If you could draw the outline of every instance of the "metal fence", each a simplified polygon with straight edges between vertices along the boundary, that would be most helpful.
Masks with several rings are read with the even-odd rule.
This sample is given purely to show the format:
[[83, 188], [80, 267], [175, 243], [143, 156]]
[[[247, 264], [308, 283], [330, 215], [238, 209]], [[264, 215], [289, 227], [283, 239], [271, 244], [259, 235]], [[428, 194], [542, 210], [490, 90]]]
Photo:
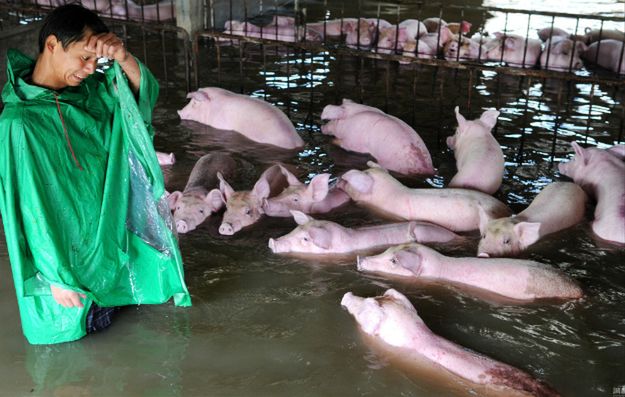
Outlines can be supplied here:
[[29, 15], [42, 15], [54, 8], [61, 5], [73, 3], [77, 3], [82, 5], [87, 8], [92, 10], [102, 17], [112, 19], [145, 23], [163, 24], [175, 26], [175, 0], [139, 0], [135, 1], [131, 0], [0, 0], [0, 8], [8, 10], [13, 20], [24, 21], [24, 18]]

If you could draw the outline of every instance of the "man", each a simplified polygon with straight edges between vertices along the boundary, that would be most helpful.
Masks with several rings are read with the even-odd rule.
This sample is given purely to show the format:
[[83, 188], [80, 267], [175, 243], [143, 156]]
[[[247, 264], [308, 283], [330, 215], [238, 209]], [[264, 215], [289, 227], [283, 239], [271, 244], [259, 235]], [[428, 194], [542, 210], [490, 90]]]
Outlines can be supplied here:
[[[190, 306], [190, 298], [184, 282], [181, 259], [176, 240], [170, 229], [170, 215], [163, 199], [163, 180], [152, 144], [151, 114], [158, 95], [158, 85], [151, 73], [126, 50], [121, 40], [106, 27], [96, 14], [78, 5], [68, 5], [57, 8], [44, 20], [39, 37], [39, 54], [35, 62], [15, 50], [9, 50], [7, 68], [8, 80], [1, 94], [5, 107], [0, 117], [0, 205], [24, 334], [31, 344], [59, 343], [79, 339], [87, 333], [109, 325], [111, 311], [103, 308], [142, 303], [162, 303], [173, 297], [176, 305]], [[114, 64], [103, 73], [94, 73], [100, 57], [112, 59]]]

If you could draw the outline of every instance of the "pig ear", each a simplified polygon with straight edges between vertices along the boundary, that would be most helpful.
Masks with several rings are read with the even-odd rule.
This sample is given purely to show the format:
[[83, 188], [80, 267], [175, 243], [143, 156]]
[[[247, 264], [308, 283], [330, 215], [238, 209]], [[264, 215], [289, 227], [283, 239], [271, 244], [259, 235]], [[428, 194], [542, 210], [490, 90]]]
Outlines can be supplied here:
[[311, 196], [313, 201], [317, 202], [321, 201], [326, 198], [329, 190], [328, 184], [329, 182], [330, 174], [325, 173], [323, 174], [319, 174], [314, 177], [313, 178], [305, 191]]
[[323, 249], [328, 249], [331, 245], [331, 240], [332, 240], [330, 232], [322, 227], [316, 226], [309, 228], [308, 232], [313, 241], [315, 245]]
[[298, 225], [303, 225], [314, 220], [313, 218], [300, 211], [294, 210], [290, 210], [290, 212]]
[[462, 20], [460, 25], [461, 27], [460, 29], [462, 33], [466, 34], [469, 33], [472, 26], [472, 25], [470, 22]]
[[515, 234], [518, 236], [520, 243], [522, 247], [526, 247], [538, 241], [539, 237], [540, 223], [526, 222], [521, 222], [516, 224], [513, 229]]
[[287, 180], [287, 183], [291, 186], [299, 186], [303, 185], [303, 183], [299, 181], [295, 175], [294, 175], [287, 169], [282, 165], [278, 163], [280, 170]]
[[219, 186], [219, 190], [221, 191], [226, 202], [231, 198], [234, 192], [234, 190], [226, 181], [221, 173], [222, 172], [217, 172], [217, 176], [220, 182]]
[[226, 201], [225, 198], [220, 189], [215, 188], [208, 192], [203, 200], [211, 207], [211, 212], [216, 212], [220, 210], [224, 205]]
[[487, 229], [488, 224], [490, 220], [490, 218], [486, 212], [481, 205], [478, 205], [479, 224], [479, 228], [481, 235], [482, 233], [483, 236]]
[[349, 183], [351, 187], [360, 193], [366, 193], [370, 192], [373, 184], [373, 178], [365, 173], [360, 171], [356, 173], [347, 173], [341, 177], [343, 179]]
[[[321, 119], [324, 120], [329, 120], [340, 119], [344, 117], [345, 117], [345, 110], [341, 104], [341, 106], [331, 105], [326, 105], [323, 110], [321, 115]], [[345, 103], [345, 100], [342, 101]]]
[[576, 156], [578, 156], [581, 161], [586, 164], [587, 163], [587, 159], [585, 154], [585, 149], [582, 147], [576, 142], [572, 142], [571, 144], [574, 150]]
[[182, 193], [179, 191], [175, 191], [173, 192], [167, 196], [167, 199], [169, 206], [170, 209], [173, 210], [176, 208], [176, 204], [178, 200], [182, 197]]
[[458, 124], [460, 125], [458, 126], [462, 126], [466, 123], [466, 119], [460, 114], [458, 105], [454, 109], [454, 110]]
[[261, 178], [257, 181], [252, 190], [252, 193], [257, 197], [261, 199], [268, 198], [270, 194], [270, 187], [269, 183], [266, 178], [261, 176]]
[[198, 101], [209, 101], [210, 99], [209, 95], [205, 91], [199, 90], [198, 91], [192, 92], [188, 94], [187, 95], [187, 99], [194, 99]]
[[491, 129], [494, 127], [497, 121], [498, 115], [499, 117], [500, 112], [496, 110], [488, 110], [482, 114], [480, 118], [480, 119], [485, 125]]
[[394, 300], [410, 310], [416, 312], [416, 310], [409, 300], [402, 294], [396, 290], [391, 288], [387, 290], [384, 294], [385, 297], [390, 297], [394, 299]]

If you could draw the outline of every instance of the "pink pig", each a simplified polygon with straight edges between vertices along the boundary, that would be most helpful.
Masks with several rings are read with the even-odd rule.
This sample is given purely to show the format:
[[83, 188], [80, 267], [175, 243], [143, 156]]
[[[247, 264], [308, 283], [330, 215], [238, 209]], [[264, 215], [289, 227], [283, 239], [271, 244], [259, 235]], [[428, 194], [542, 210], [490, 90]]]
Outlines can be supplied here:
[[207, 87], [191, 93], [186, 96], [191, 99], [188, 105], [178, 112], [181, 118], [196, 121], [219, 129], [236, 131], [257, 142], [269, 144], [287, 149], [293, 149], [302, 147], [304, 142], [295, 129], [292, 123], [282, 111], [276, 107], [259, 99], [235, 93], [217, 87]]
[[322, 127], [322, 134], [336, 136], [335, 143], [345, 149], [360, 153], [370, 153], [381, 165], [390, 170], [405, 174], [411, 174], [432, 175], [434, 171], [430, 154], [422, 139], [409, 125], [397, 118], [387, 114], [376, 108], [356, 103], [345, 98], [341, 106], [327, 105], [323, 110], [321, 118], [330, 121]]
[[582, 55], [583, 59], [591, 63], [595, 63], [607, 69], [620, 74], [625, 74], [625, 53], [623, 50], [623, 46], [625, 45], [625, 41], [620, 41], [609, 39], [592, 43]]
[[481, 238], [478, 248], [478, 256], [484, 257], [493, 256], [510, 256], [517, 255], [544, 236], [575, 225], [583, 220], [587, 198], [586, 194], [578, 185], [568, 182], [554, 182], [543, 189], [526, 209], [515, 216], [487, 221], [484, 212], [480, 212], [480, 224]]
[[447, 146], [454, 151], [458, 171], [449, 183], [449, 187], [457, 187], [475, 189], [490, 194], [497, 191], [502, 182], [504, 170], [504, 157], [500, 146], [491, 132], [496, 123], [499, 112], [495, 110], [486, 110], [479, 119], [468, 121], [459, 113], [459, 108], [455, 107], [455, 112], [458, 126], [454, 135], [447, 138]]
[[521, 393], [541, 397], [558, 396], [557, 392], [525, 372], [462, 347], [435, 334], [426, 326], [411, 303], [405, 296], [393, 289], [389, 289], [381, 296], [370, 298], [358, 297], [347, 291], [340, 303], [353, 316], [363, 332], [385, 343], [391, 348], [401, 348], [401, 354], [408, 357], [413, 356], [415, 362], [426, 360], [436, 364], [453, 374], [476, 384], [485, 385], [499, 392], [502, 396]]
[[575, 153], [574, 158], [567, 162], [558, 164], [560, 173], [571, 178], [597, 201], [592, 229], [595, 234], [605, 240], [618, 243], [625, 244], [625, 164], [623, 160], [624, 151], [622, 145], [606, 150], [591, 148], [585, 149], [575, 142], [571, 142]]
[[268, 243], [269, 248], [275, 253], [333, 254], [343, 254], [378, 248], [385, 248], [391, 245], [400, 244], [414, 241], [427, 242], [448, 242], [458, 237], [455, 233], [436, 225], [416, 221], [363, 227], [354, 229], [349, 229], [331, 221], [317, 220], [299, 211], [291, 211], [292, 215], [299, 226], [288, 234], [276, 239], [271, 238]]
[[156, 153], [158, 161], [160, 166], [169, 165], [173, 165], [175, 162], [175, 157], [174, 153], [166, 153], [157, 151]]
[[330, 174], [325, 173], [316, 175], [312, 179], [308, 185], [302, 183], [289, 171], [281, 165], [281, 169], [287, 178], [289, 185], [286, 189], [276, 196], [267, 198], [263, 202], [263, 209], [266, 215], [274, 217], [291, 217], [291, 210], [299, 211], [308, 214], [326, 213], [349, 202], [350, 198], [345, 192], [335, 187], [330, 188], [328, 185]]
[[456, 258], [445, 256], [432, 249], [418, 243], [413, 243], [389, 248], [382, 254], [358, 259], [357, 267], [359, 271], [374, 272], [404, 277], [452, 284], [462, 287], [472, 287], [516, 300], [529, 301], [548, 298], [577, 299], [583, 296], [581, 288], [563, 273], [549, 266], [529, 260], [511, 259]]
[[502, 61], [510, 66], [517, 67], [531, 68], [535, 66], [541, 54], [541, 43], [538, 39], [526, 38], [518, 35], [510, 34], [504, 34], [500, 32], [496, 32], [493, 39], [489, 40], [484, 46], [484, 59], [492, 61]]
[[232, 235], [244, 228], [257, 222], [264, 214], [263, 204], [264, 200], [284, 190], [289, 184], [281, 170], [280, 165], [276, 164], [266, 169], [261, 175], [251, 191], [241, 191], [235, 192], [219, 172], [217, 175], [220, 181], [219, 188], [222, 194], [222, 199], [226, 206], [226, 212], [224, 213], [222, 222], [219, 228], [219, 233], [223, 235]]
[[540, 57], [540, 67], [546, 69], [560, 71], [568, 71], [582, 68], [583, 64], [580, 58], [581, 54], [585, 52], [587, 48], [586, 44], [581, 41], [575, 41], [565, 36], [553, 36], [545, 42], [545, 46]]
[[507, 216], [512, 213], [507, 206], [491, 196], [481, 192], [468, 189], [449, 188], [445, 189], [414, 189], [406, 187], [394, 178], [384, 169], [372, 162], [367, 162], [371, 168], [364, 171], [351, 170], [341, 176], [338, 186], [346, 192], [355, 202], [388, 216], [398, 219], [424, 221], [440, 225], [452, 231], [469, 231], [478, 229], [480, 220], [479, 213], [480, 206], [487, 214], [490, 219]]
[[427, 34], [427, 30], [424, 24], [417, 20], [413, 19], [407, 19], [398, 24], [397, 26], [393, 25], [379, 29], [378, 41], [374, 50], [386, 54], [397, 51], [401, 51], [407, 41], [413, 41], [418, 37]]

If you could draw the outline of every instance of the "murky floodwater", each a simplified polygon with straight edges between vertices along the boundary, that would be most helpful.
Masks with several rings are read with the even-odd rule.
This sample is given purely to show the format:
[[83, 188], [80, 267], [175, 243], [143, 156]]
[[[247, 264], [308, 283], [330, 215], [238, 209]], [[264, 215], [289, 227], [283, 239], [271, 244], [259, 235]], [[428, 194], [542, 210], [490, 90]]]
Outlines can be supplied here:
[[[481, 394], [454, 379], [439, 377], [440, 371], [414, 371], [398, 365], [363, 340], [352, 317], [340, 308], [340, 299], [347, 290], [363, 296], [378, 295], [393, 286], [410, 299], [427, 325], [436, 333], [456, 343], [522, 369], [549, 383], [565, 396], [604, 396], [625, 383], [625, 251], [594, 240], [588, 223], [593, 212], [589, 208], [587, 222], [547, 238], [533, 246], [526, 256], [561, 269], [580, 283], [588, 296], [577, 303], [547, 302], [519, 305], [485, 299], [451, 286], [404, 283], [357, 272], [354, 260], [320, 261], [277, 256], [267, 249], [267, 239], [285, 234], [295, 226], [290, 219], [268, 218], [232, 237], [218, 235], [219, 216], [179, 239], [185, 262], [185, 276], [195, 305], [187, 309], [167, 305], [124, 308], [110, 329], [74, 343], [52, 346], [29, 346], [22, 336], [3, 237], [1, 243], [0, 315], [5, 319], [0, 332], [0, 395], [21, 396], [428, 396]], [[218, 65], [215, 46], [204, 47], [199, 60], [201, 86], [213, 85], [261, 97], [285, 110], [307, 144], [299, 153], [266, 148], [231, 133], [218, 132], [194, 122], [180, 122], [175, 111], [187, 103], [179, 50], [167, 42], [168, 83], [163, 80], [162, 55], [153, 53], [160, 44], [159, 36], [150, 41], [147, 63], [164, 82], [155, 118], [157, 150], [174, 151], [179, 162], [165, 171], [169, 191], [183, 188], [194, 162], [203, 154], [215, 150], [229, 153], [241, 163], [241, 172], [231, 183], [235, 189], [249, 189], [265, 166], [277, 160], [293, 165], [302, 181], [324, 171], [336, 176], [351, 168], [364, 168], [368, 157], [344, 152], [319, 132], [321, 108], [347, 97], [380, 108], [412, 124], [429, 147], [439, 174], [427, 180], [401, 178], [404, 183], [417, 187], [444, 187], [456, 171], [453, 153], [446, 148], [445, 139], [455, 128], [454, 106], [459, 106], [467, 117], [477, 117], [483, 108], [500, 108], [501, 116], [494, 132], [507, 157], [504, 184], [496, 195], [519, 213], [548, 182], [565, 179], [557, 172], [557, 164], [571, 156], [570, 141], [603, 147], [624, 141], [624, 87], [497, 75], [491, 71], [468, 71], [420, 66], [411, 66], [326, 53], [305, 53], [282, 47], [221, 47]], [[356, 206], [323, 217], [351, 227], [384, 221]], [[437, 247], [448, 255], [475, 255], [475, 240], [463, 245]], [[136, 42], [133, 51], [139, 55], [144, 51]]]

